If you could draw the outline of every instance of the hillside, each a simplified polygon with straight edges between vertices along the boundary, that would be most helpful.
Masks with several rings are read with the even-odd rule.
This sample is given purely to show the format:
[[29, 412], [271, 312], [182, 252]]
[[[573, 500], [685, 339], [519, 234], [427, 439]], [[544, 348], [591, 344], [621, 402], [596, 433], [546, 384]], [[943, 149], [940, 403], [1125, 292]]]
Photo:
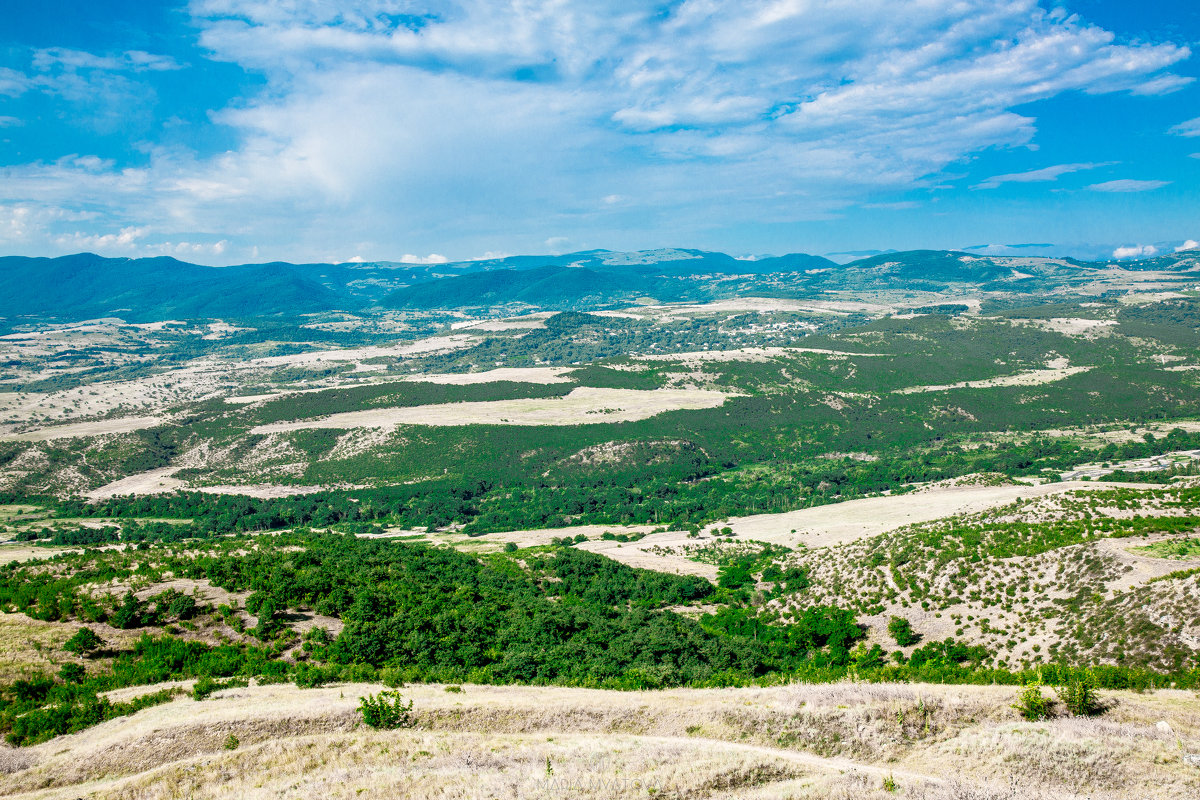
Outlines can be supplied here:
[[395, 308], [460, 308], [495, 307], [517, 303], [539, 308], [563, 309], [603, 306], [620, 302], [631, 303], [639, 297], [649, 296], [666, 301], [677, 301], [700, 293], [681, 282], [668, 280], [643, 271], [625, 268], [604, 273], [581, 267], [546, 266], [525, 270], [496, 270], [437, 280], [398, 290], [383, 299], [383, 305]]
[[511, 306], [537, 310], [560, 310], [610, 306], [648, 297], [660, 303], [749, 296], [820, 297], [823, 293], [893, 291], [916, 293], [961, 292], [1037, 302], [1054, 295], [1084, 296], [1127, 291], [1141, 281], [1155, 280], [1164, 288], [1194, 288], [1200, 261], [1187, 253], [1119, 264], [1044, 258], [984, 257], [945, 251], [912, 251], [873, 256], [841, 265], [820, 257], [802, 254], [746, 260], [704, 251], [671, 249], [628, 253], [593, 251], [557, 256], [521, 256], [424, 266], [386, 262], [329, 264], [273, 263], [212, 268], [166, 258], [113, 259], [84, 254], [52, 258], [0, 257], [0, 315], [8, 326], [42, 316], [66, 321], [113, 317], [139, 322], [173, 318], [194, 319], [359, 310], [375, 306], [432, 310], [465, 307]]
[[[8, 265], [10, 275], [48, 265], [73, 285], [0, 337], [0, 679], [0, 722], [10, 791], [113, 796], [246, 794], [335, 779], [296, 752], [355, 753], [361, 768], [329, 791], [394, 790], [379, 746], [406, 754], [406, 779], [451, 797], [468, 791], [448, 747], [489, 784], [525, 790], [549, 773], [582, 780], [581, 764], [623, 746], [620, 775], [669, 776], [694, 796], [867, 796], [898, 790], [911, 797], [1116, 797], [1143, 780], [1166, 798], [1194, 791], [1193, 720], [1175, 706], [1200, 686], [1200, 631], [1195, 600], [1200, 559], [1200, 314], [1194, 258], [1183, 253], [1135, 265], [923, 251], [880, 255], [839, 267], [799, 256], [743, 261], [700, 251], [665, 250], [456, 264], [263, 265], [215, 269], [159, 259], [147, 264], [86, 258]], [[417, 703], [413, 730], [377, 734], [358, 725], [356, 694], [400, 685]], [[241, 785], [249, 758], [272, 764], [281, 784]], [[190, 773], [198, 758], [229, 767], [228, 787]], [[1012, 708], [1026, 684], [1038, 684], [1047, 708]], [[96, 315], [85, 322], [50, 318], [52, 305]]]
[[281, 684], [219, 690], [200, 702], [185, 696], [141, 713], [20, 751], [8, 751], [0, 794], [25, 798], [272, 798], [296, 793], [332, 798], [381, 797], [435, 798], [508, 797], [636, 798], [641, 797], [879, 800], [898, 796], [923, 800], [1117, 800], [1136, 795], [1151, 800], [1192, 797], [1200, 788], [1200, 774], [1192, 764], [1200, 736], [1189, 692], [1104, 693], [1112, 709], [1102, 722], [1067, 719], [1024, 723], [1009, 706], [1015, 693], [1009, 688], [842, 684], [767, 688], [619, 693], [546, 687], [412, 686], [402, 690], [414, 703], [415, 727], [382, 732], [364, 727], [356, 710], [359, 697], [387, 689], [379, 684], [347, 683], [305, 690]]

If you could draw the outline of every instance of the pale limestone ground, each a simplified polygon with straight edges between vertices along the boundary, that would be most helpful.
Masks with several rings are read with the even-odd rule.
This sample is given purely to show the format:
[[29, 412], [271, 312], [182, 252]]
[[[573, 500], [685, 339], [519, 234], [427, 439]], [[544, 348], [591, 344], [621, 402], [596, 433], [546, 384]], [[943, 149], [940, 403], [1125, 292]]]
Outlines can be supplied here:
[[568, 425], [642, 420], [667, 411], [720, 407], [729, 395], [715, 391], [695, 389], [677, 389], [637, 390], [578, 387], [563, 397], [438, 404], [421, 406], [385, 408], [333, 414], [319, 419], [274, 423], [255, 427], [251, 433], [271, 433], [312, 428], [345, 429], [365, 427], [390, 428], [400, 425], [456, 426], [478, 424], [536, 425]]
[[[450, 544], [459, 549], [477, 551], [498, 550], [508, 543], [513, 543], [520, 547], [528, 547], [551, 544], [554, 539], [573, 538], [579, 535], [585, 535], [589, 540], [597, 539], [604, 533], [625, 534], [651, 531], [653, 526], [589, 525], [567, 527], [490, 533], [482, 536], [472, 537], [457, 533], [447, 532], [425, 534], [425, 538], [433, 542]], [[395, 530], [383, 535], [400, 536], [414, 535], [412, 531]]]
[[154, 469], [122, 478], [88, 492], [84, 495], [90, 500], [100, 500], [123, 495], [144, 495], [169, 493], [186, 487], [186, 483], [171, 476], [183, 468], [179, 466], [171, 466]]
[[[635, 542], [625, 542], [594, 540], [576, 546], [581, 549], [604, 555], [629, 566], [679, 574], [697, 575], [712, 581], [716, 580], [718, 571], [716, 566], [691, 560], [682, 555], [682, 547], [690, 545], [701, 545], [713, 541], [712, 537], [704, 536], [691, 538], [686, 531], [670, 531], [651, 535]], [[662, 552], [654, 552], [653, 548], [663, 548]]]
[[1132, 551], [1132, 548], [1138, 548], [1158, 542], [1175, 540], [1179, 537], [1166, 535], [1155, 535], [1147, 537], [1109, 538], [1099, 540], [1094, 544], [1098, 551], [1114, 557], [1118, 563], [1131, 568], [1129, 572], [1123, 572], [1118, 580], [1107, 582], [1107, 589], [1111, 592], [1115, 591], [1124, 592], [1155, 579], [1174, 572], [1200, 566], [1200, 556], [1192, 558], [1160, 558]]
[[704, 304], [688, 305], [673, 305], [664, 307], [675, 313], [742, 312], [806, 312], [844, 314], [857, 313], [884, 314], [894, 310], [893, 306], [887, 304], [846, 300], [792, 300], [776, 298], [739, 297]]
[[554, 312], [540, 312], [521, 316], [497, 319], [468, 320], [452, 323], [451, 328], [457, 330], [494, 331], [498, 332], [517, 329], [534, 329], [545, 328], [545, 320], [554, 315]]
[[[696, 798], [886, 798], [884, 779], [893, 778], [902, 796], [931, 800], [1188, 798], [1200, 791], [1200, 771], [1182, 760], [1199, 749], [1200, 719], [1192, 692], [1101, 693], [1113, 707], [1099, 720], [1060, 719], [1026, 724], [1010, 708], [1016, 688], [840, 684], [764, 688], [630, 692], [538, 687], [465, 686], [454, 694], [439, 685], [413, 685], [402, 690], [414, 701], [415, 728], [376, 732], [358, 725], [357, 698], [385, 687], [350, 683], [308, 690], [278, 685], [222, 690], [201, 703], [186, 697], [30, 748], [1, 750], [0, 795], [26, 798], [353, 798], [643, 798], [657, 795]], [[231, 733], [241, 741], [232, 752], [222, 746]]]
[[799, 353], [810, 353], [843, 356], [880, 357], [886, 355], [879, 353], [865, 353], [812, 348], [782, 347], [747, 347], [727, 350], [692, 351], [688, 352], [639, 355], [635, 359], [645, 361], [718, 362], [740, 361], [753, 362], [765, 362], [771, 358], [788, 356]]
[[1022, 319], [1016, 318], [1010, 320], [1013, 324], [1020, 323], [1072, 336], [1087, 338], [1093, 338], [1110, 335], [1118, 322], [1114, 320], [1103, 320], [1079, 318]]
[[247, 485], [218, 485], [194, 487], [195, 491], [210, 494], [237, 495], [265, 499], [272, 499], [309, 494], [340, 489], [364, 488], [356, 485], [321, 486], [317, 485], [287, 485], [265, 484], [249, 484]]
[[957, 515], [977, 513], [1002, 506], [1019, 499], [1061, 494], [1075, 489], [1097, 489], [1127, 485], [1123, 484], [1078, 481], [1031, 485], [1018, 484], [995, 486], [936, 486], [909, 494], [865, 498], [788, 512], [733, 518], [726, 523], [741, 538], [755, 539], [792, 547], [803, 544], [809, 547], [823, 547], [843, 544], [884, 533], [908, 524], [931, 521]]
[[476, 337], [463, 334], [457, 334], [452, 336], [432, 337], [407, 344], [392, 346], [369, 346], [357, 348], [336, 349], [281, 356], [275, 356], [253, 359], [244, 363], [248, 367], [274, 367], [303, 365], [309, 365], [326, 362], [340, 362], [357, 361], [377, 357], [399, 357], [457, 350], [467, 348], [478, 341]]
[[48, 427], [17, 434], [0, 434], [0, 440], [40, 442], [64, 438], [76, 438], [118, 433], [125, 433], [157, 426], [163, 423], [163, 418], [155, 416], [136, 416], [68, 424]]
[[972, 381], [965, 381], [952, 384], [908, 387], [893, 391], [898, 394], [924, 393], [966, 388], [991, 388], [1009, 386], [1035, 386], [1059, 381], [1076, 374], [1089, 371], [1091, 367], [1081, 366], [1079, 367], [1064, 367], [1033, 370], [1008, 376]]
[[1177, 427], [1187, 432], [1200, 432], [1200, 420], [1173, 420], [1166, 422], [1153, 422], [1115, 427], [1083, 427], [1060, 429], [1050, 429], [1039, 431], [1039, 435], [1069, 437], [1078, 438], [1082, 441], [1099, 446], [1110, 443], [1121, 444], [1142, 439], [1145, 433], [1149, 433], [1156, 438], [1161, 438]]
[[409, 375], [402, 380], [413, 382], [422, 382], [451, 385], [464, 385], [504, 381], [540, 384], [570, 383], [570, 368], [556, 367], [513, 367], [509, 368], [498, 368], [481, 372], [465, 373], [437, 373]]

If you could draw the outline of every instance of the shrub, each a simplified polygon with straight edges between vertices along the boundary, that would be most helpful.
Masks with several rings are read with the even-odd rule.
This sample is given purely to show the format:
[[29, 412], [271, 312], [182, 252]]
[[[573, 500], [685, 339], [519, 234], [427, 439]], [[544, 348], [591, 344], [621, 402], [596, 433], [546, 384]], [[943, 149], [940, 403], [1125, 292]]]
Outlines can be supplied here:
[[413, 700], [405, 702], [400, 691], [381, 691], [378, 695], [371, 694], [360, 698], [359, 710], [366, 725], [375, 729], [394, 729], [404, 727], [409, 727], [413, 724], [412, 713]]
[[168, 610], [169, 615], [179, 620], [185, 620], [190, 619], [196, 615], [198, 609], [194, 596], [183, 594], [179, 594], [171, 600]]
[[66, 683], [71, 684], [77, 684], [82, 683], [86, 676], [86, 670], [82, 665], [74, 663], [67, 663], [62, 666], [59, 673], [59, 677]]
[[1057, 694], [1070, 713], [1076, 716], [1093, 716], [1100, 713], [1103, 709], [1096, 695], [1096, 680], [1091, 672], [1087, 671], [1079, 675], [1071, 677], [1066, 684], [1056, 689]]
[[127, 592], [121, 604], [112, 616], [111, 621], [116, 628], [129, 629], [138, 627], [142, 625], [142, 609], [141, 604], [132, 592]]
[[213, 693], [220, 690], [230, 688], [245, 687], [249, 685], [249, 680], [245, 678], [230, 678], [218, 680], [206, 675], [200, 678], [193, 686], [192, 695], [193, 699], [199, 701], [203, 700]]
[[902, 617], [896, 616], [892, 616], [888, 623], [887, 630], [899, 646], [903, 647], [914, 643], [918, 640], [918, 636], [914, 633], [908, 620]]
[[271, 637], [282, 625], [277, 615], [277, 609], [275, 601], [270, 597], [261, 602], [256, 610], [258, 620], [253, 632], [256, 637], [265, 640]]
[[1051, 714], [1051, 702], [1043, 696], [1040, 686], [1032, 684], [1025, 687], [1018, 696], [1017, 701], [1013, 706], [1026, 721], [1037, 721], [1049, 718]]
[[239, 747], [240, 741], [233, 733], [229, 734], [224, 743], [224, 749], [229, 750], [235, 750]]
[[753, 582], [753, 575], [746, 569], [737, 565], [730, 565], [719, 568], [719, 574], [718, 585], [722, 588], [735, 589]]
[[63, 649], [85, 657], [90, 655], [105, 644], [103, 640], [89, 628], [81, 628], [63, 644]]

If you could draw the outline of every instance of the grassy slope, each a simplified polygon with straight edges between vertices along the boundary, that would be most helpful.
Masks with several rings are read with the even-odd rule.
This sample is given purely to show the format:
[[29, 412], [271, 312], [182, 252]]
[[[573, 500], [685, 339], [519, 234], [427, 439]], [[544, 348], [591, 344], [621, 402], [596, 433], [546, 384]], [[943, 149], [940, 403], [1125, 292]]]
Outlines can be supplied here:
[[[650, 786], [669, 796], [697, 798], [884, 798], [884, 780], [890, 777], [905, 796], [933, 800], [1038, 797], [1107, 800], [1137, 795], [1146, 799], [1194, 797], [1200, 789], [1200, 774], [1181, 757], [1200, 748], [1200, 722], [1190, 693], [1163, 691], [1151, 694], [1104, 693], [1111, 710], [1102, 720], [1057, 719], [1038, 723], [1023, 723], [1009, 706], [1016, 691], [1010, 688], [833, 684], [736, 690], [623, 693], [588, 690], [467, 686], [458, 694], [430, 684], [404, 690], [415, 701], [416, 729], [379, 732], [357, 726], [356, 698], [383, 687], [349, 684], [304, 691], [284, 685], [225, 690], [200, 703], [185, 698], [26, 750], [0, 753], [8, 762], [0, 781], [0, 794], [23, 797], [168, 798], [362, 797], [646, 797]], [[241, 741], [236, 751], [223, 749], [230, 733]]]

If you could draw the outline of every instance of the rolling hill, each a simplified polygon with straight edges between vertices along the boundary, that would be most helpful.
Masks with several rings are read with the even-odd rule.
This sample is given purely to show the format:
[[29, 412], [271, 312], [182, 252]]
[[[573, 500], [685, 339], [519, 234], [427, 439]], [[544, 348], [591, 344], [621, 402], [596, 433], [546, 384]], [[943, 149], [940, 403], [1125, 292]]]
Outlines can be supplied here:
[[908, 290], [1001, 292], [1035, 296], [1074, 290], [1124, 274], [1158, 272], [1187, 289], [1195, 282], [1200, 259], [1188, 252], [1136, 262], [1081, 262], [1067, 259], [978, 256], [960, 252], [924, 250], [886, 253], [839, 265], [825, 258], [800, 253], [749, 260], [701, 250], [665, 249], [635, 252], [591, 251], [555, 256], [522, 256], [428, 265], [381, 262], [322, 264], [266, 263], [211, 268], [166, 257], [137, 259], [107, 258], [85, 253], [55, 258], [0, 257], [0, 315], [11, 325], [32, 317], [70, 321], [113, 316], [132, 321], [172, 318], [208, 318], [356, 310], [374, 307], [419, 309], [520, 304], [549, 311], [626, 302], [648, 295], [661, 302], [745, 295], [803, 296], [832, 291]]

